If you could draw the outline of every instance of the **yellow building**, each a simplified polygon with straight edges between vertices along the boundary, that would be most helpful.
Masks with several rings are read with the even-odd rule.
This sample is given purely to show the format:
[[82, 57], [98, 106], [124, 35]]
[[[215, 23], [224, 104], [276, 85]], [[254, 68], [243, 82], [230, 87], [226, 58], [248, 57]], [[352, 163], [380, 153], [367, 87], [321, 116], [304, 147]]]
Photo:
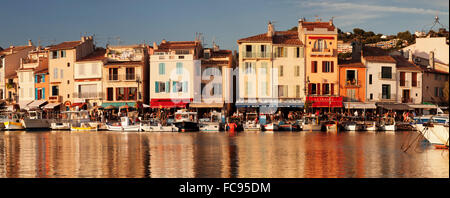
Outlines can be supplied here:
[[306, 62], [305, 64], [307, 91], [307, 102], [312, 103], [312, 107], [342, 107], [342, 97], [339, 97], [339, 70], [337, 64], [338, 52], [337, 29], [334, 25], [332, 19], [328, 22], [323, 22], [319, 20], [312, 22], [308, 22], [304, 19], [300, 19], [298, 23], [298, 32], [299, 38], [305, 45], [305, 58]]
[[305, 60], [303, 43], [299, 40], [297, 31], [275, 31], [273, 26], [269, 21], [267, 33], [257, 35], [237, 40], [239, 47], [239, 88], [236, 92], [238, 95], [236, 103], [236, 107], [259, 107], [263, 106], [286, 107], [302, 107], [304, 99], [304, 76], [305, 78], [304, 67]]

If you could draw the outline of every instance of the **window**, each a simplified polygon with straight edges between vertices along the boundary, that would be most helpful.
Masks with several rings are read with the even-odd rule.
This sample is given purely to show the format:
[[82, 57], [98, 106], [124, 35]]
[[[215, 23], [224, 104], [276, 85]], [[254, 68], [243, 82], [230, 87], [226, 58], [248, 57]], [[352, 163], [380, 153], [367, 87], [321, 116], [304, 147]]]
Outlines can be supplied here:
[[370, 100], [373, 100], [373, 93], [370, 93]]
[[181, 75], [183, 72], [183, 64], [179, 62], [177, 62], [176, 65], [176, 74]]
[[300, 76], [300, 66], [295, 66], [295, 76], [298, 76], [296, 77]]
[[118, 80], [118, 68], [109, 68], [109, 78], [110, 82], [112, 80]]
[[131, 88], [126, 88], [127, 90], [126, 94], [127, 93], [126, 101], [127, 100], [136, 100], [137, 96], [137, 88], [133, 87], [129, 87]]
[[285, 47], [276, 47], [275, 56], [276, 57], [287, 57], [287, 48]]
[[264, 57], [262, 58], [268, 57], [267, 50], [267, 46], [266, 45], [262, 45], [260, 46], [260, 50], [261, 56], [259, 57]]
[[325, 41], [321, 39], [317, 40], [314, 44], [314, 47], [313, 51], [323, 52], [325, 48], [326, 50], [327, 46], [327, 45]]
[[165, 63], [159, 63], [159, 75], [165, 75]]
[[369, 84], [372, 84], [372, 74], [370, 74], [369, 77]]
[[70, 67], [70, 63], [68, 61], [67, 66], [68, 67]]
[[382, 71], [381, 76], [383, 79], [392, 79], [392, 68], [390, 67], [382, 67]]
[[317, 88], [316, 84], [312, 83], [310, 83], [309, 86], [308, 90], [310, 91], [307, 93], [312, 94], [317, 94]]
[[261, 70], [260, 71], [261, 75], [266, 75], [267, 73], [267, 62], [262, 62], [261, 65]]
[[54, 68], [53, 78], [56, 79], [58, 78], [58, 69], [56, 68]]
[[288, 86], [286, 85], [278, 85], [278, 97], [287, 97], [288, 95]]
[[78, 85], [78, 98], [91, 98], [96, 97], [97, 93], [97, 85], [95, 84], [85, 84], [81, 85]]
[[109, 101], [113, 101], [113, 97], [114, 99], [113, 94], [113, 89], [114, 88], [111, 87], [107, 88], [107, 100]]
[[330, 84], [326, 83], [325, 83], [321, 86], [323, 86], [322, 91], [323, 89], [322, 93], [323, 91], [323, 95], [329, 95], [330, 93]]
[[253, 63], [249, 62], [245, 62], [245, 74], [252, 74], [254, 71], [253, 67]]
[[61, 50], [60, 53], [61, 56], [60, 57], [62, 58], [66, 57], [66, 51], [65, 50]]
[[129, 67], [131, 68], [126, 68], [126, 80], [135, 80], [135, 68], [133, 67]]
[[52, 96], [58, 96], [59, 94], [59, 87], [57, 86], [52, 86]]
[[[182, 92], [182, 82], [177, 81], [173, 81], [172, 90], [173, 88], [172, 92], [176, 93], [177, 92]], [[203, 89], [203, 88], [205, 84], [203, 82], [202, 84], [202, 91]]]
[[300, 85], [296, 85], [296, 98], [300, 98]]
[[209, 59], [210, 57], [210, 53], [208, 52], [204, 52], [204, 57], [205, 59]]
[[390, 85], [384, 84], [382, 86], [382, 99], [388, 99], [392, 98], [390, 96], [390, 90], [391, 92], [390, 87]]
[[121, 87], [123, 88], [116, 88], [116, 100], [125, 100], [125, 88]]
[[347, 89], [347, 96], [350, 102], [351, 101], [355, 101], [356, 99], [356, 90], [354, 89]]
[[435, 96], [438, 97], [443, 97], [443, 88], [439, 87], [435, 87]]
[[279, 66], [279, 76], [282, 77], [283, 75], [283, 66], [281, 66], [283, 65]]
[[331, 63], [330, 61], [322, 61], [322, 72], [326, 73], [331, 72], [332, 72]]
[[58, 57], [58, 51], [52, 51], [52, 59], [57, 59]]
[[311, 64], [311, 73], [317, 73], [317, 61], [312, 61]]
[[356, 70], [346, 70], [346, 85], [355, 85], [357, 84], [356, 79], [357, 81], [356, 76]]
[[296, 50], [296, 57], [299, 58], [300, 56], [300, 47], [297, 47]]
[[244, 58], [245, 57], [252, 57], [252, 45], [246, 45], [246, 50]]

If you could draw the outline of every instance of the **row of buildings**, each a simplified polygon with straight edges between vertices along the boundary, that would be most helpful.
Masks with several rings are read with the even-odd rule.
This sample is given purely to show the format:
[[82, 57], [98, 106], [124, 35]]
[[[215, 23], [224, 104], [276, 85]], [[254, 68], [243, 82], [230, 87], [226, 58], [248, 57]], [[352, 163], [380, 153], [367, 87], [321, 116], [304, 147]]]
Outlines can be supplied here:
[[155, 41], [153, 45], [139, 44], [135, 45], [96, 47], [92, 36], [82, 36], [80, 41], [69, 41], [45, 47], [35, 46], [30, 40], [26, 46], [12, 46], [0, 51], [0, 99], [9, 104], [17, 104], [22, 108], [43, 107], [50, 109], [57, 107], [68, 107], [122, 106], [126, 104], [130, 106], [147, 105], [151, 108], [178, 108], [215, 109], [230, 112], [237, 108], [273, 107], [284, 108], [302, 108], [306, 106], [318, 108], [373, 108], [375, 103], [390, 105], [390, 109], [400, 108], [406, 104], [419, 106], [426, 102], [441, 105], [448, 102], [443, 99], [443, 90], [449, 75], [448, 64], [448, 43], [440, 38], [418, 38], [416, 43], [397, 52], [391, 53], [377, 47], [363, 46], [356, 42], [352, 42], [352, 57], [344, 60], [338, 60], [338, 56], [340, 43], [337, 39], [337, 30], [332, 20], [325, 22], [299, 19], [297, 31], [277, 31], [269, 21], [267, 32], [237, 40], [239, 53], [221, 49], [215, 44], [210, 48], [204, 48], [200, 40], [188, 41], [170, 41], [162, 40], [159, 46]]

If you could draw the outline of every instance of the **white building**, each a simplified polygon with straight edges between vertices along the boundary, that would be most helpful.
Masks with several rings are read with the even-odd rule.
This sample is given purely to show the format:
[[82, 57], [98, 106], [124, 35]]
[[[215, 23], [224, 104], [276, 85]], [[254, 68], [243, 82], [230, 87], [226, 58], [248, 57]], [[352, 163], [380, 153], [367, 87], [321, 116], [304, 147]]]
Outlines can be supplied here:
[[365, 46], [367, 47], [363, 47], [362, 55], [362, 59], [363, 64], [367, 66], [366, 77], [366, 101], [385, 102], [389, 102], [393, 103], [397, 101], [397, 74], [396, 63], [395, 59], [390, 56], [381, 49], [374, 47], [369, 47]]
[[74, 103], [79, 103], [90, 102], [92, 107], [95, 103], [99, 104], [104, 97], [104, 93], [102, 91], [102, 70], [104, 63], [106, 59], [105, 55], [106, 51], [105, 49], [97, 49], [91, 54], [75, 62], [74, 67], [74, 89], [73, 91]]
[[154, 42], [153, 51], [154, 49], [154, 54], [150, 56], [150, 78], [149, 82], [150, 103], [150, 107], [175, 108], [179, 107], [184, 108], [193, 101], [195, 95], [201, 95], [200, 83], [195, 84], [195, 82], [200, 82], [201, 64], [199, 57], [202, 47], [200, 41], [167, 41], [163, 40], [158, 47]]

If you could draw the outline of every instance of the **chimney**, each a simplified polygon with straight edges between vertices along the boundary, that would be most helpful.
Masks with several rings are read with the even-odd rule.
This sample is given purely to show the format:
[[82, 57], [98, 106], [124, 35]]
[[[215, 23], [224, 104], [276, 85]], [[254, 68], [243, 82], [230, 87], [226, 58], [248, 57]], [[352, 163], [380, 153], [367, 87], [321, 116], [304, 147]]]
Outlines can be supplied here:
[[28, 46], [33, 46], [32, 41], [30, 40], [28, 40]]
[[432, 51], [430, 51], [429, 56], [429, 66], [430, 68], [435, 69], [434, 53], [433, 51]]
[[355, 60], [359, 60], [361, 58], [362, 44], [356, 41], [355, 40], [352, 44], [352, 59]]
[[332, 26], [333, 26], [333, 19], [332, 17], [329, 21], [329, 25]]
[[161, 43], [166, 43], [166, 40], [164, 38]]
[[81, 42], [85, 42], [86, 38], [87, 37], [82, 36], [81, 38]]
[[156, 50], [158, 49], [158, 46], [156, 42], [153, 42], [153, 49]]
[[274, 36], [274, 29], [273, 25], [269, 20], [268, 27], [267, 36], [270, 37]]
[[413, 62], [413, 54], [411, 49], [408, 50], [408, 56], [407, 54], [408, 58], [408, 61]]

